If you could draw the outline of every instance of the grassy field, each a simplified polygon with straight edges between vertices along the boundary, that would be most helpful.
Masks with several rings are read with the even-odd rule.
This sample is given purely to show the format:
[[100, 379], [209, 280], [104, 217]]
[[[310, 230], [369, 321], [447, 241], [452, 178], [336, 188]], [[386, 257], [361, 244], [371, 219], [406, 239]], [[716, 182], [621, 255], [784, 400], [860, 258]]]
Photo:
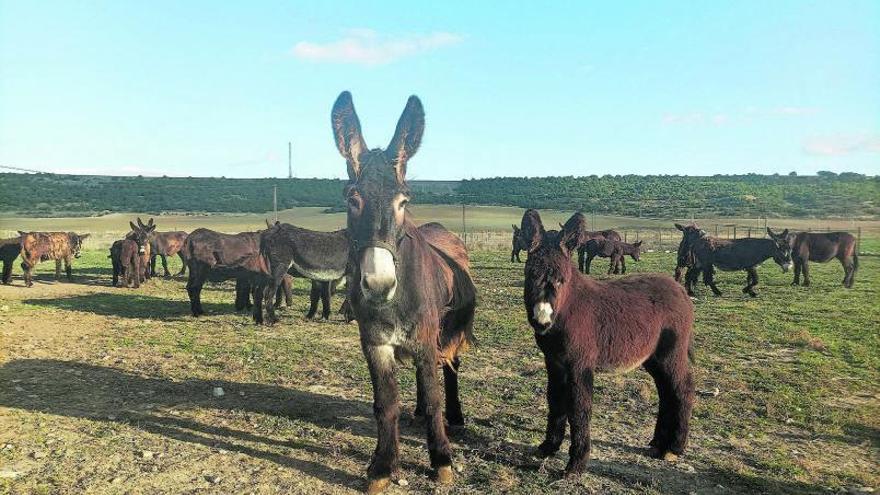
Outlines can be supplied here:
[[[109, 287], [110, 269], [105, 250], [89, 250], [74, 264], [74, 283], [52, 281], [52, 263], [39, 264], [37, 284], [26, 290], [17, 275], [14, 286], [0, 286], [0, 493], [147, 493], [354, 493], [365, 488], [365, 472], [375, 441], [370, 382], [354, 325], [304, 320], [306, 285], [298, 279], [295, 304], [275, 327], [254, 327], [248, 315], [233, 313], [231, 283], [207, 287], [203, 296], [209, 316], [191, 318], [182, 280], [154, 279], [138, 290]], [[479, 297], [476, 328], [479, 344], [462, 360], [462, 399], [469, 425], [453, 437], [458, 478], [450, 493], [609, 493], [632, 494], [687, 493], [818, 493], [880, 489], [880, 258], [863, 256], [854, 290], [842, 289], [840, 264], [813, 265], [814, 287], [795, 289], [771, 262], [761, 268], [760, 298], [746, 298], [740, 291], [745, 274], [723, 273], [719, 277], [724, 296], [717, 299], [701, 286], [697, 307], [695, 382], [700, 393], [695, 406], [690, 450], [675, 464], [645, 457], [658, 401], [647, 373], [599, 376], [593, 424], [593, 454], [588, 473], [578, 480], [561, 481], [567, 442], [558, 456], [542, 463], [530, 455], [544, 433], [546, 375], [522, 306], [522, 265], [508, 263], [505, 251], [480, 251], [472, 254]], [[400, 372], [404, 405], [400, 479], [389, 493], [421, 493], [433, 490], [422, 428], [409, 424], [414, 403], [414, 369], [406, 364]], [[650, 253], [628, 267], [634, 272], [672, 272], [674, 254]], [[222, 218], [238, 228], [245, 220]], [[222, 387], [224, 396], [213, 396], [214, 387]]]

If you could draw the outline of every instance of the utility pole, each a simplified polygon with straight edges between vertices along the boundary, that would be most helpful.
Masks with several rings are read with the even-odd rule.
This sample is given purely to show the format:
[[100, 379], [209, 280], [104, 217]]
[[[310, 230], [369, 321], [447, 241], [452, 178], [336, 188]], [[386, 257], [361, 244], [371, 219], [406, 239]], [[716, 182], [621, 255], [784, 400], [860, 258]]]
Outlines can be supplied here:
[[274, 221], [276, 222], [278, 221], [277, 204], [277, 185], [273, 186], [273, 203]]
[[288, 158], [289, 170], [289, 174], [288, 178], [291, 179], [293, 178], [292, 167], [292, 142], [288, 141]]

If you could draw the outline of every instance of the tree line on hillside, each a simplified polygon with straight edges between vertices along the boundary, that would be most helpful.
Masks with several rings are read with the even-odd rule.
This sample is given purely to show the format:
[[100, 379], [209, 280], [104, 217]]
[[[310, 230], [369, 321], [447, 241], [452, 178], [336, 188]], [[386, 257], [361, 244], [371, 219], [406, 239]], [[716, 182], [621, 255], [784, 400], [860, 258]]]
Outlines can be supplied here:
[[[505, 177], [442, 182], [420, 181], [413, 189], [414, 203], [517, 206], [524, 208], [579, 210], [601, 214], [650, 217], [730, 216], [841, 217], [876, 217], [880, 212], [880, 179], [858, 174], [824, 172], [815, 176], [746, 175], [686, 176], [609, 176], [514, 178]], [[104, 212], [132, 211], [159, 214], [163, 212], [198, 212], [261, 213], [272, 209], [273, 187], [277, 186], [278, 207], [317, 206], [340, 212], [344, 204], [342, 193], [345, 181], [333, 179], [254, 179], [90, 176], [47, 174], [22, 174], [0, 173], [0, 213], [45, 216], [95, 215]]]

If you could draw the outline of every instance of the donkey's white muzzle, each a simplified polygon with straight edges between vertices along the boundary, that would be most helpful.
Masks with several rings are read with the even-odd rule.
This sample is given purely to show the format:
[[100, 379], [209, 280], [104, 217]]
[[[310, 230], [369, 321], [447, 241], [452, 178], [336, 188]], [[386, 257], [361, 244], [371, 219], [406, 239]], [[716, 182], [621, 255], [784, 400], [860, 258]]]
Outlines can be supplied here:
[[397, 284], [396, 271], [393, 254], [387, 249], [375, 247], [369, 247], [364, 249], [361, 260], [361, 278], [360, 283], [363, 294], [367, 300], [390, 301], [394, 296]]

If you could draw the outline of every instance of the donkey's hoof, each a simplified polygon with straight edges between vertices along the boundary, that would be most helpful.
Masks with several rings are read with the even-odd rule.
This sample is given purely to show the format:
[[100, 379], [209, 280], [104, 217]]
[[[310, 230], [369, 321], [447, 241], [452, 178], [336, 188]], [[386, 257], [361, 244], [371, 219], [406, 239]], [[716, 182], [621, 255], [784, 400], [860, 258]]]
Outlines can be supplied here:
[[436, 482], [441, 485], [449, 485], [453, 483], [454, 479], [454, 475], [451, 466], [442, 466], [437, 469], [436, 478]]
[[389, 476], [384, 478], [374, 479], [370, 480], [366, 492], [367, 495], [375, 495], [383, 492], [390, 484], [390, 480]]
[[671, 451], [667, 451], [662, 455], [661, 459], [668, 462], [676, 462], [679, 456]]

